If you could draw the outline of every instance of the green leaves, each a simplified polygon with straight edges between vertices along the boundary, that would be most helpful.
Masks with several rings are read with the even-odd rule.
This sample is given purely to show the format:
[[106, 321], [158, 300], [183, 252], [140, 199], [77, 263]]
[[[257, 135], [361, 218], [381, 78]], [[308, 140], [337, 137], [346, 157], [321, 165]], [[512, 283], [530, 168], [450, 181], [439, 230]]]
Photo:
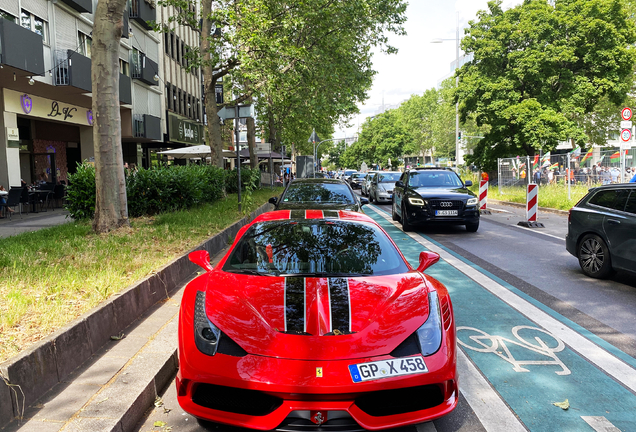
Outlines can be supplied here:
[[535, 150], [551, 151], [561, 141], [571, 139], [578, 143], [590, 142], [581, 121], [583, 117], [592, 111], [604, 95], [610, 103], [621, 103], [631, 85], [634, 61], [634, 43], [636, 39], [636, 30], [621, 2], [617, 0], [556, 0], [553, 6], [542, 0], [527, 0], [523, 4], [503, 12], [498, 1], [489, 3], [489, 10], [480, 12], [477, 20], [472, 22], [462, 43], [465, 52], [474, 54], [474, 60], [459, 70], [460, 84], [455, 97], [459, 101], [462, 121], [473, 115], [478, 125], [489, 125], [490, 129], [469, 160], [489, 169], [495, 161], [491, 158], [522, 154], [534, 154]]

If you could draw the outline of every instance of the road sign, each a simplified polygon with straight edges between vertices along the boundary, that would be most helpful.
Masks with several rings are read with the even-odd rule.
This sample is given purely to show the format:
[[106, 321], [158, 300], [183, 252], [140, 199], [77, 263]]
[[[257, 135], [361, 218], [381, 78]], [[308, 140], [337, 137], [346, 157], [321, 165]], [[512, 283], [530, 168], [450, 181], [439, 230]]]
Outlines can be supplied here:
[[631, 140], [632, 134], [630, 129], [623, 129], [620, 134], [622, 142], [627, 142]]
[[621, 129], [631, 129], [633, 125], [632, 121], [621, 121], [620, 126]]
[[621, 116], [623, 120], [630, 120], [632, 117], [632, 111], [629, 107], [625, 107], [621, 112]]

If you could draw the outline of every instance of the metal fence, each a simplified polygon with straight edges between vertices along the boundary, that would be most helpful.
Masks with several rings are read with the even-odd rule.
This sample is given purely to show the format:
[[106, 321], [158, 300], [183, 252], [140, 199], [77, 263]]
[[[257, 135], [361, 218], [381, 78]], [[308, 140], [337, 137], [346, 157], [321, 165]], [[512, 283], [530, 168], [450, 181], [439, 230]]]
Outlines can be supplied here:
[[505, 193], [506, 188], [523, 186], [529, 183], [536, 183], [540, 185], [559, 185], [563, 186], [580, 184], [589, 186], [616, 183], [628, 182], [636, 173], [636, 149], [624, 150], [603, 150], [596, 148], [588, 152], [571, 153], [551, 155], [531, 156], [524, 156], [512, 158], [499, 158], [498, 163], [498, 186], [501, 193]]

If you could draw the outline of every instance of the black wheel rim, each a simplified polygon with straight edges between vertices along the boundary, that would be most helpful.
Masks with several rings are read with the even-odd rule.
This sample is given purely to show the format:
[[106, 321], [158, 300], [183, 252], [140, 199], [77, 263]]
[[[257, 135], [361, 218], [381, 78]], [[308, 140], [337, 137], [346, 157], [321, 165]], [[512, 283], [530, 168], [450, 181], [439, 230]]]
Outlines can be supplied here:
[[605, 252], [603, 247], [600, 242], [593, 238], [588, 238], [582, 244], [580, 250], [580, 258], [581, 264], [584, 270], [592, 274], [598, 273], [602, 268], [605, 261]]

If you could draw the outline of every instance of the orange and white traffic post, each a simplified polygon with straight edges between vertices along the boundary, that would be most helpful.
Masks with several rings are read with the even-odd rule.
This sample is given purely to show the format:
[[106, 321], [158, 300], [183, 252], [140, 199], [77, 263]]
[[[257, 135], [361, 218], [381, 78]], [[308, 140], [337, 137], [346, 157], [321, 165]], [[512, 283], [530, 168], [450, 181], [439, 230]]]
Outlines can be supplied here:
[[517, 224], [528, 228], [544, 228], [544, 224], [537, 222], [538, 204], [538, 185], [534, 183], [529, 183], [527, 186], [527, 192], [526, 215], [526, 221], [522, 221]]

